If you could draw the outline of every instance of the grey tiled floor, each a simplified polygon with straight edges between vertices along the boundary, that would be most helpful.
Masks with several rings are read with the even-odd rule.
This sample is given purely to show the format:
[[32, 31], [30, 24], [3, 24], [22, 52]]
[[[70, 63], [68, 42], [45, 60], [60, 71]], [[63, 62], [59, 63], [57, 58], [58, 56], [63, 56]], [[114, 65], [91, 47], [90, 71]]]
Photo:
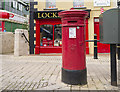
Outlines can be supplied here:
[[118, 87], [111, 86], [110, 83], [110, 68], [109, 55], [99, 55], [99, 59], [95, 60], [91, 55], [87, 55], [86, 59], [87, 69], [87, 76], [88, 84], [83, 86], [79, 85], [68, 85], [61, 82], [61, 74], [62, 58], [59, 54], [59, 56], [47, 56], [41, 55], [43, 56], [38, 55], [36, 56], [32, 55], [26, 56], [15, 57], [12, 55], [0, 55], [0, 56], [2, 59], [0, 65], [1, 63], [2, 68], [0, 71], [2, 73], [0, 76], [1, 81], [2, 85], [1, 89], [4, 90], [118, 90]]

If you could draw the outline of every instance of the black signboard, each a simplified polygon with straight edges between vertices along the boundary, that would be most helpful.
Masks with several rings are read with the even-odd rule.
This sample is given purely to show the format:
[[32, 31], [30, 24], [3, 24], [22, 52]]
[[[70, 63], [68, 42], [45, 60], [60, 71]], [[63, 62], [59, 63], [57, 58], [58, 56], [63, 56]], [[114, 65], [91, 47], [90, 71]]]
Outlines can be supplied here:
[[58, 10], [60, 11], [38, 11], [34, 13], [34, 19], [45, 19], [56, 18], [60, 18], [58, 15], [58, 13], [62, 11], [63, 10]]
[[[40, 11], [34, 12], [34, 19], [47, 19], [56, 18], [60, 18], [58, 15], [59, 11], [60, 12], [64, 10], [59, 10], [57, 11]], [[90, 11], [92, 10], [88, 9], [84, 11], [88, 11], [89, 15], [88, 14], [88, 18], [90, 18]]]

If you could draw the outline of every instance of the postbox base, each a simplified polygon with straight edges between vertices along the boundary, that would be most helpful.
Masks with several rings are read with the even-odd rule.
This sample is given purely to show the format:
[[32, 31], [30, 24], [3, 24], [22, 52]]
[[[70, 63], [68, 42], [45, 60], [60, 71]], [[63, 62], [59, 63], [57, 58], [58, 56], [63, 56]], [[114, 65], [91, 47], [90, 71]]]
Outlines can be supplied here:
[[87, 84], [87, 69], [81, 70], [67, 70], [63, 68], [62, 69], [62, 82], [63, 82], [67, 84], [76, 85], [80, 84], [78, 85], [83, 85]]

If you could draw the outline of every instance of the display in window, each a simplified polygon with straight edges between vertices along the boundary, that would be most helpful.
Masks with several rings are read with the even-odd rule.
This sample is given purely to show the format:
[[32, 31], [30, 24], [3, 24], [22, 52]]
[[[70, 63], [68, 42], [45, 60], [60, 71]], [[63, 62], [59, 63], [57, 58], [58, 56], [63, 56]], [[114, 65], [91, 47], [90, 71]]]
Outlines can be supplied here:
[[[48, 47], [55, 46], [62, 46], [62, 35], [61, 24], [57, 25], [43, 25], [40, 26], [40, 45], [45, 47], [48, 46], [46, 47], [50, 46]], [[54, 26], [54, 31], [53, 28], [53, 26]], [[53, 30], [54, 32], [54, 33], [53, 35]]]
[[2, 31], [2, 21], [0, 21], [0, 31]]
[[54, 32], [54, 46], [62, 46], [62, 35], [61, 24], [53, 26], [55, 27]]
[[41, 33], [40, 38], [40, 45], [43, 46], [53, 46], [53, 25], [42, 25], [40, 28], [40, 35]]

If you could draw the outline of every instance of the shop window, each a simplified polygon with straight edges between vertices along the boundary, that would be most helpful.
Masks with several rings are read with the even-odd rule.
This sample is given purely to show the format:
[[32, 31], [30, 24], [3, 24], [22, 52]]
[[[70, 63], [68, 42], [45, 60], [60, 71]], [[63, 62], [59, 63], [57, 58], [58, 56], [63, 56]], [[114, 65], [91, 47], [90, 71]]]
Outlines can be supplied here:
[[40, 28], [40, 45], [43, 46], [53, 46], [53, 25], [41, 25]]
[[0, 20], [0, 28], [2, 26], [2, 22]]
[[57, 25], [55, 25], [54, 28], [54, 46], [62, 46], [62, 33], [61, 24]]
[[94, 21], [95, 22], [99, 22], [99, 18], [95, 18]]
[[80, 8], [84, 7], [84, 0], [73, 0], [73, 7], [76, 8]]
[[[62, 46], [62, 33], [61, 24], [57, 25], [42, 25], [40, 27], [40, 45], [45, 47], [48, 46]], [[53, 31], [53, 26], [54, 26], [54, 30]]]
[[[5, 27], [7, 32], [11, 32], [11, 22], [5, 22]], [[15, 25], [14, 27], [16, 27]], [[15, 29], [14, 28], [14, 30], [15, 30]]]
[[46, 9], [52, 9], [56, 8], [56, 0], [46, 0]]
[[2, 21], [0, 21], [0, 31], [2, 31]]

